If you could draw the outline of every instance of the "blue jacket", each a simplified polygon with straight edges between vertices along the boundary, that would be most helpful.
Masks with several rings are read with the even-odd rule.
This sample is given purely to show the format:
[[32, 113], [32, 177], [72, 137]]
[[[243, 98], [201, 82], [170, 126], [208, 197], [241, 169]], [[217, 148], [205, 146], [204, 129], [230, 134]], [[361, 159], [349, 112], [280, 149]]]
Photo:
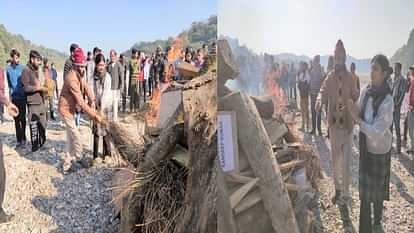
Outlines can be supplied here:
[[57, 72], [53, 67], [51, 70], [52, 75], [52, 79], [55, 81], [57, 81]]
[[26, 99], [26, 95], [22, 84], [21, 77], [24, 66], [18, 63], [14, 69], [12, 65], [7, 66], [6, 71], [6, 73], [10, 96], [14, 99]]

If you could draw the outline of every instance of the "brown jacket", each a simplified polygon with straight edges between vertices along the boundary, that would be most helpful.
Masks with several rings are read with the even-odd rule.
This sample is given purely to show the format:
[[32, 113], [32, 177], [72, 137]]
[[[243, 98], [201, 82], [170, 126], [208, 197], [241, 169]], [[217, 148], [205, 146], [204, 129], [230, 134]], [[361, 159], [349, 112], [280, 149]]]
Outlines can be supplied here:
[[27, 96], [27, 104], [30, 105], [35, 104], [35, 105], [44, 103], [43, 98], [43, 92], [39, 90], [40, 86], [39, 74], [37, 70], [35, 70], [33, 66], [29, 63], [24, 69], [22, 72], [21, 80], [23, 85], [24, 90]]
[[[332, 70], [328, 75], [323, 84], [320, 91], [320, 98], [323, 104], [328, 104], [328, 121], [329, 127], [333, 127], [345, 129], [352, 131], [354, 125], [354, 121], [350, 113], [346, 107], [348, 99], [352, 99], [354, 102], [358, 100], [359, 96], [359, 92], [357, 88], [357, 85], [352, 76], [350, 72], [346, 71], [339, 75], [335, 74]], [[339, 110], [341, 103], [344, 107], [342, 111]]]
[[96, 111], [89, 106], [85, 101], [82, 94], [81, 90], [84, 89], [85, 93], [89, 100], [89, 102], [95, 102], [94, 96], [88, 85], [84, 82], [86, 81], [82, 78], [78, 78], [76, 71], [70, 70], [64, 79], [64, 83], [61, 92], [58, 105], [58, 110], [61, 115], [66, 118], [73, 119], [76, 109], [77, 105], [92, 118], [95, 119], [97, 115]]

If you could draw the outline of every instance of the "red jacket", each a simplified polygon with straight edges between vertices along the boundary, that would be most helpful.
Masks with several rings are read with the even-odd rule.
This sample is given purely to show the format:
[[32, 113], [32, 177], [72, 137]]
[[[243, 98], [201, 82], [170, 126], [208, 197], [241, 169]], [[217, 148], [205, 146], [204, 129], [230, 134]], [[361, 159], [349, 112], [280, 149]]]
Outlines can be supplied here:
[[410, 76], [410, 81], [409, 96], [409, 105], [414, 107], [414, 76]]

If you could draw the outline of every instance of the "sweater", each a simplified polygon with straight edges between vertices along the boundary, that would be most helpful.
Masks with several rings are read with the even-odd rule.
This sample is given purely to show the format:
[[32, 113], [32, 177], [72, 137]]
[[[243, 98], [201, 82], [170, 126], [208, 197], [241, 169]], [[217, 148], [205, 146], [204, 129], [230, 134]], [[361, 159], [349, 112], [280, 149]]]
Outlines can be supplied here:
[[17, 64], [14, 68], [11, 64], [6, 69], [6, 73], [9, 91], [9, 95], [14, 99], [19, 100], [24, 100], [26, 99], [26, 95], [22, 84], [21, 77], [24, 67], [23, 65]]

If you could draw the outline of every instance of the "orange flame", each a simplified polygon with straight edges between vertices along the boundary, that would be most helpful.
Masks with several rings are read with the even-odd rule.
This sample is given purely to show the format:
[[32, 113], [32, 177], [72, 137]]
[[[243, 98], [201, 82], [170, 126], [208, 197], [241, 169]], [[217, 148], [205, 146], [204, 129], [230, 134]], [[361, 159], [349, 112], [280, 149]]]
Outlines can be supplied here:
[[287, 102], [286, 98], [282, 89], [279, 85], [278, 82], [280, 78], [281, 74], [280, 75], [280, 70], [267, 70], [265, 74], [266, 92], [269, 95], [273, 97], [273, 101], [276, 113], [281, 113], [285, 110], [287, 106]]
[[168, 62], [168, 66], [166, 68], [166, 81], [167, 83], [171, 81], [171, 77], [173, 76], [175, 72], [175, 68], [173, 64], [174, 62], [179, 56], [181, 52], [182, 48], [182, 39], [180, 38], [176, 38], [173, 42], [172, 46], [167, 55]]
[[180, 54], [182, 46], [182, 42], [181, 38], [178, 38], [173, 41], [173, 43], [167, 55], [168, 63], [165, 67], [166, 70], [165, 75], [164, 83], [160, 82], [158, 88], [154, 89], [153, 95], [150, 104], [150, 109], [146, 116], [146, 120], [148, 125], [155, 126], [158, 124], [159, 119], [159, 115], [161, 100], [161, 95], [164, 90], [170, 85], [171, 79], [175, 72], [174, 66], [173, 64]]
[[154, 90], [152, 98], [150, 102], [150, 109], [148, 113], [146, 115], [146, 120], [147, 124], [151, 126], [155, 126], [158, 124], [159, 114], [160, 102], [161, 96], [160, 89], [158, 88], [154, 89]]

